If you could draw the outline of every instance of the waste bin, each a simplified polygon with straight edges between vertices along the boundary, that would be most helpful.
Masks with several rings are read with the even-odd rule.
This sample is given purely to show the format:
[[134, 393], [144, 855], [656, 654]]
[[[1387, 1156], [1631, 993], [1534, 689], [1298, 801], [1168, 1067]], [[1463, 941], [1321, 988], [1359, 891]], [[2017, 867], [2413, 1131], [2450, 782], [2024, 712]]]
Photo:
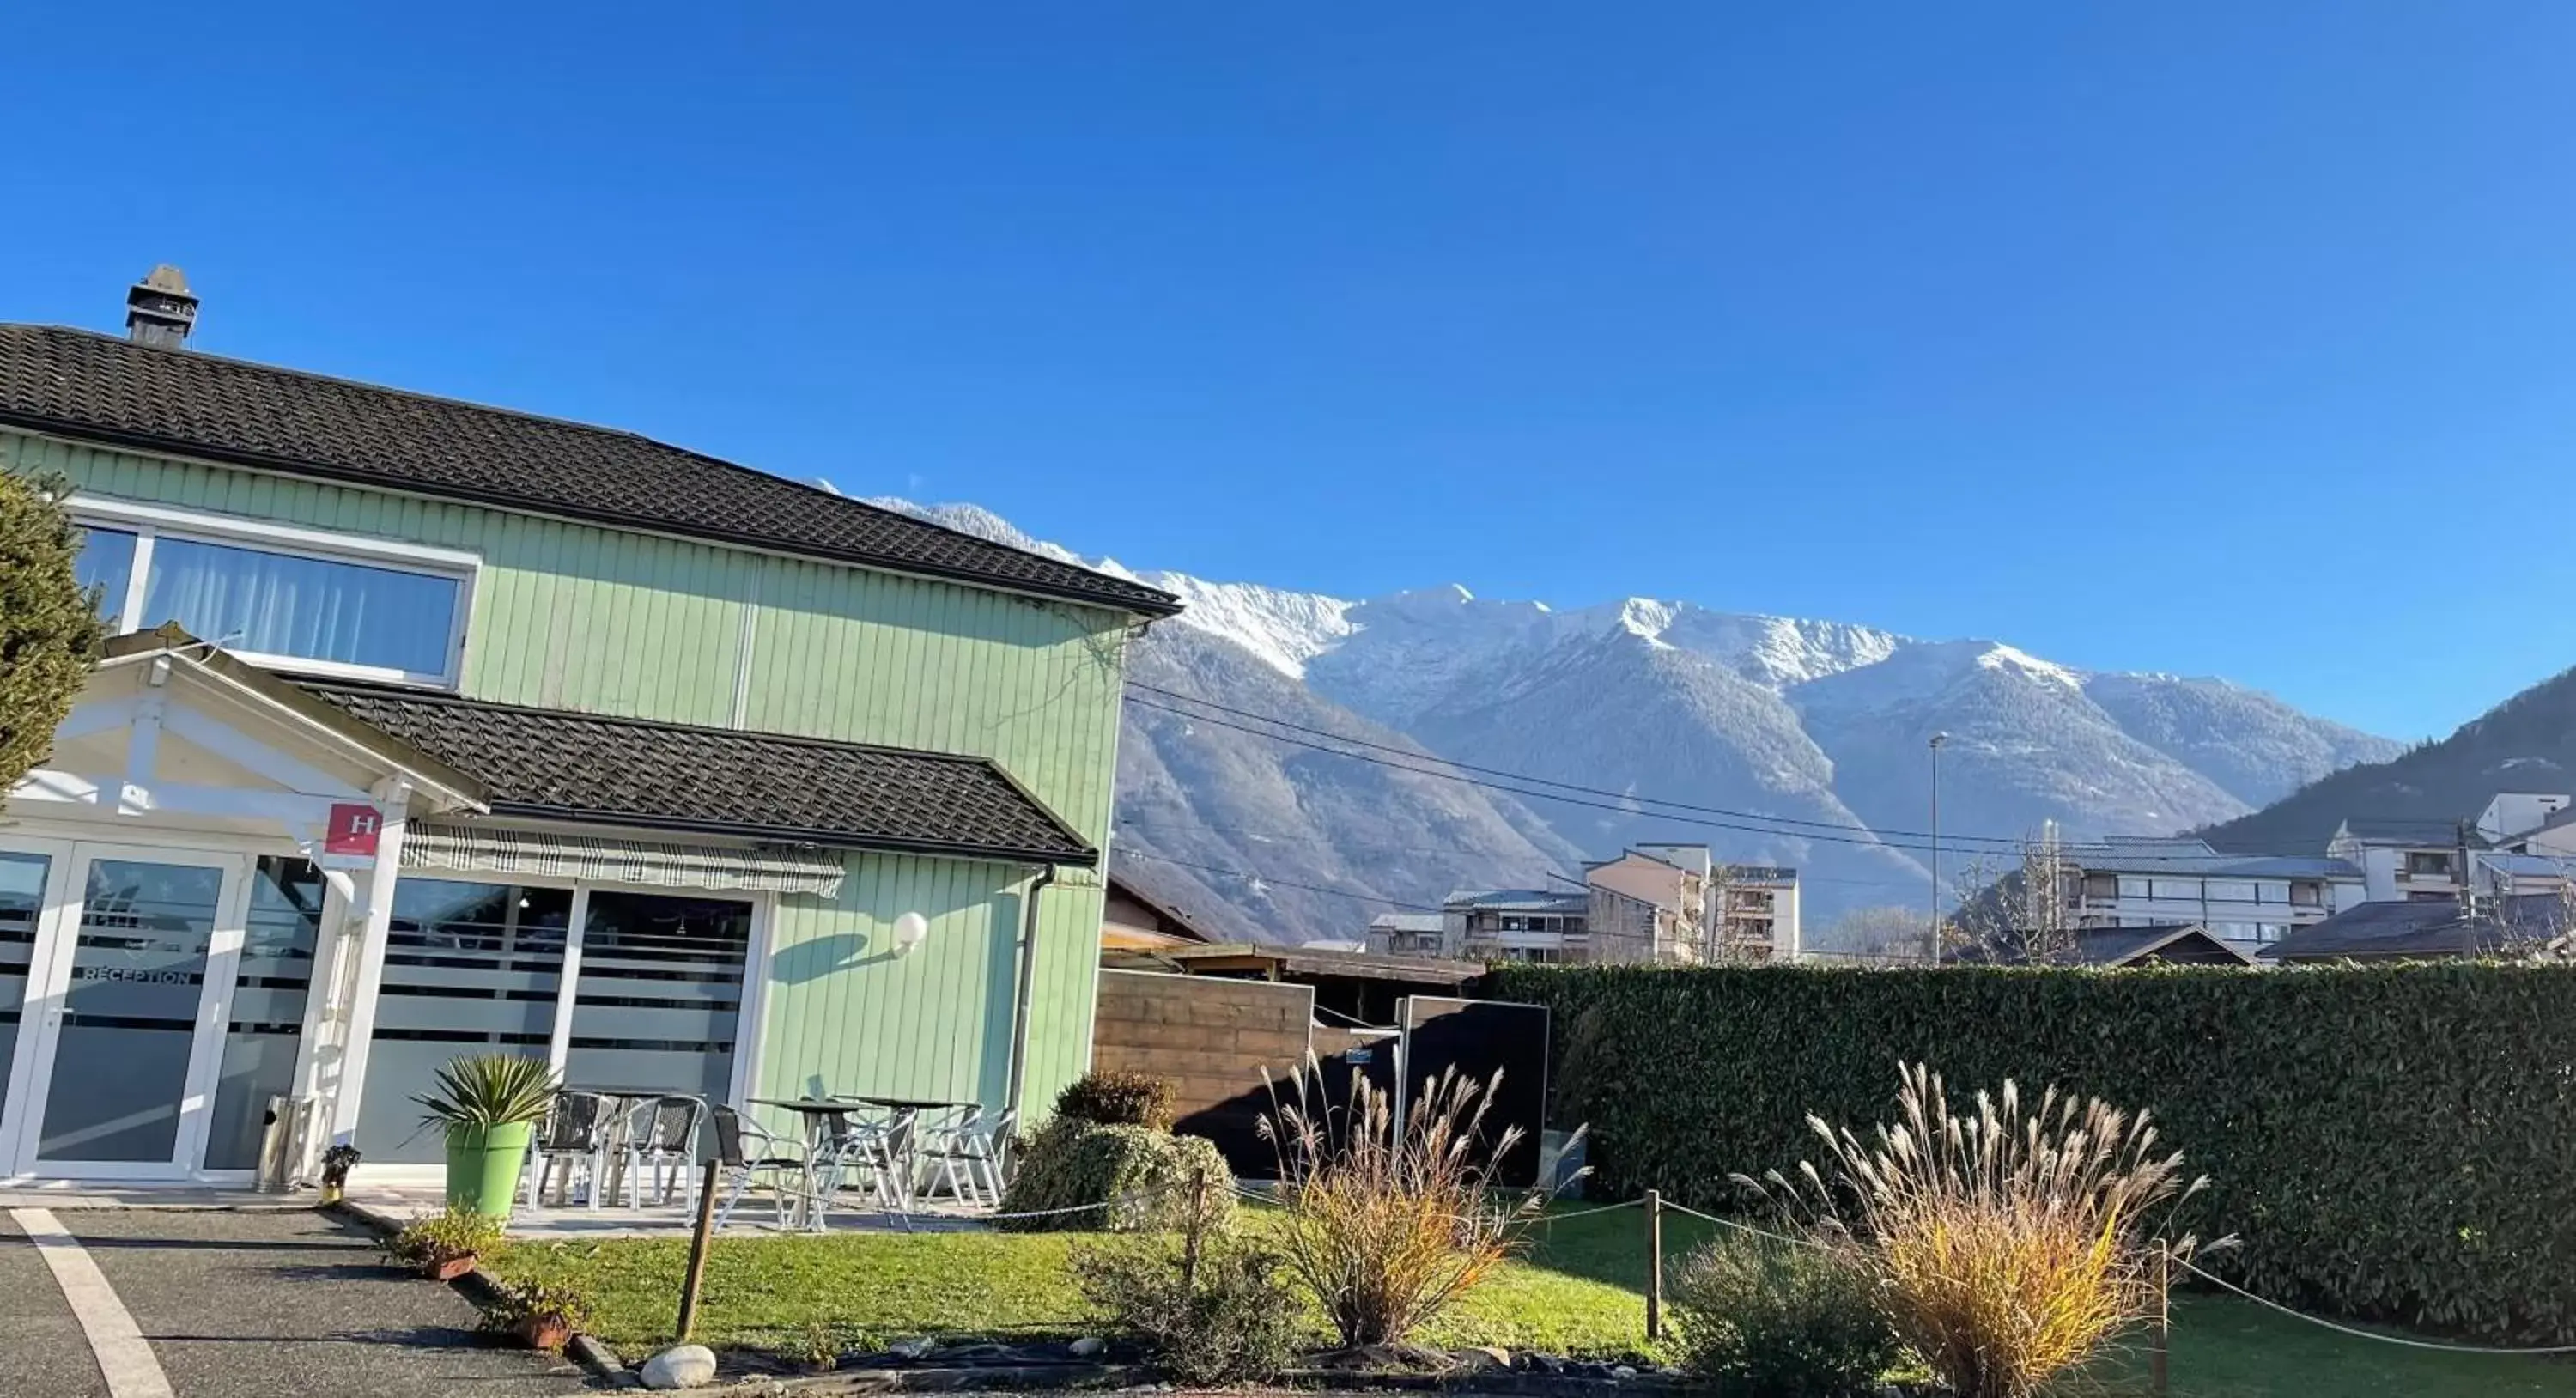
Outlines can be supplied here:
[[292, 1147], [295, 1133], [291, 1099], [284, 1095], [271, 1095], [268, 1100], [264, 1118], [258, 1162], [256, 1189], [262, 1193], [284, 1193], [288, 1189], [293, 1168]]

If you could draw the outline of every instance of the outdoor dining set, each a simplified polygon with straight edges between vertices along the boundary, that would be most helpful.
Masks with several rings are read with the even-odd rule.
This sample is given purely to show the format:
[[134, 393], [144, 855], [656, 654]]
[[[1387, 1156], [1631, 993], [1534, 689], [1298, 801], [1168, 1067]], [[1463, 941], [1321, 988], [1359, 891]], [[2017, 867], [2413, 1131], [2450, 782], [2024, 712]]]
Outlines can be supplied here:
[[770, 1194], [779, 1228], [824, 1232], [829, 1213], [847, 1197], [853, 1207], [906, 1216], [943, 1201], [968, 1210], [998, 1206], [1005, 1186], [1015, 1113], [990, 1114], [979, 1104], [881, 1096], [817, 1096], [789, 1099], [752, 1099], [752, 1104], [795, 1114], [803, 1124], [802, 1141], [781, 1137], [730, 1105], [687, 1094], [610, 1088], [567, 1087], [557, 1092], [531, 1146], [521, 1182], [527, 1208], [542, 1209], [552, 1180], [557, 1201], [597, 1211], [609, 1204], [697, 1207], [703, 1161], [717, 1162], [717, 1227], [722, 1228], [746, 1194], [758, 1187]]

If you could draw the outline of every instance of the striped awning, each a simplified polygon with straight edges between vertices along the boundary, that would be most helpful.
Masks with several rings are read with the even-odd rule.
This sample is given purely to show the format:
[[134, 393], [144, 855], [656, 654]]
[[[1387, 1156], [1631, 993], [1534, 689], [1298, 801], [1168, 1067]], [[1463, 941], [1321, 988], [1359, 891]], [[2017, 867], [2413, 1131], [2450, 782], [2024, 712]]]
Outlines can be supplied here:
[[399, 859], [403, 870], [539, 875], [674, 888], [836, 896], [845, 874], [841, 858], [835, 851], [743, 848], [490, 827], [420, 822], [407, 827]]

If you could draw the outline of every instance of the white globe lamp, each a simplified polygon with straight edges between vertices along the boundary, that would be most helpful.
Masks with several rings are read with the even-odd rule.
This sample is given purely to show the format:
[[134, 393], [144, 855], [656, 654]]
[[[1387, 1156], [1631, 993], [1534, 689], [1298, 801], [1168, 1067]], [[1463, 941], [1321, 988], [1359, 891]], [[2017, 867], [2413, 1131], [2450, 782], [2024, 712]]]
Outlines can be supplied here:
[[894, 949], [897, 956], [908, 955], [918, 948], [926, 939], [929, 929], [928, 921], [923, 915], [916, 912], [907, 912], [896, 919], [893, 928]]

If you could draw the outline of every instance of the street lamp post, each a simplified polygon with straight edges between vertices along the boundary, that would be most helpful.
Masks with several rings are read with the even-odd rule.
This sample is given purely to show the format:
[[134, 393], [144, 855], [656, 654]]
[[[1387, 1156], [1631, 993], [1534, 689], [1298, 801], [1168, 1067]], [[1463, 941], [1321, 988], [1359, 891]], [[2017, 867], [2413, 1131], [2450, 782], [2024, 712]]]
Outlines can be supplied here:
[[1930, 793], [1931, 913], [1930, 931], [1932, 964], [1937, 967], [1941, 961], [1942, 940], [1941, 925], [1941, 878], [1939, 809], [1940, 775], [1939, 754], [1950, 736], [1945, 732], [1935, 732], [1928, 740], [1931, 782]]

